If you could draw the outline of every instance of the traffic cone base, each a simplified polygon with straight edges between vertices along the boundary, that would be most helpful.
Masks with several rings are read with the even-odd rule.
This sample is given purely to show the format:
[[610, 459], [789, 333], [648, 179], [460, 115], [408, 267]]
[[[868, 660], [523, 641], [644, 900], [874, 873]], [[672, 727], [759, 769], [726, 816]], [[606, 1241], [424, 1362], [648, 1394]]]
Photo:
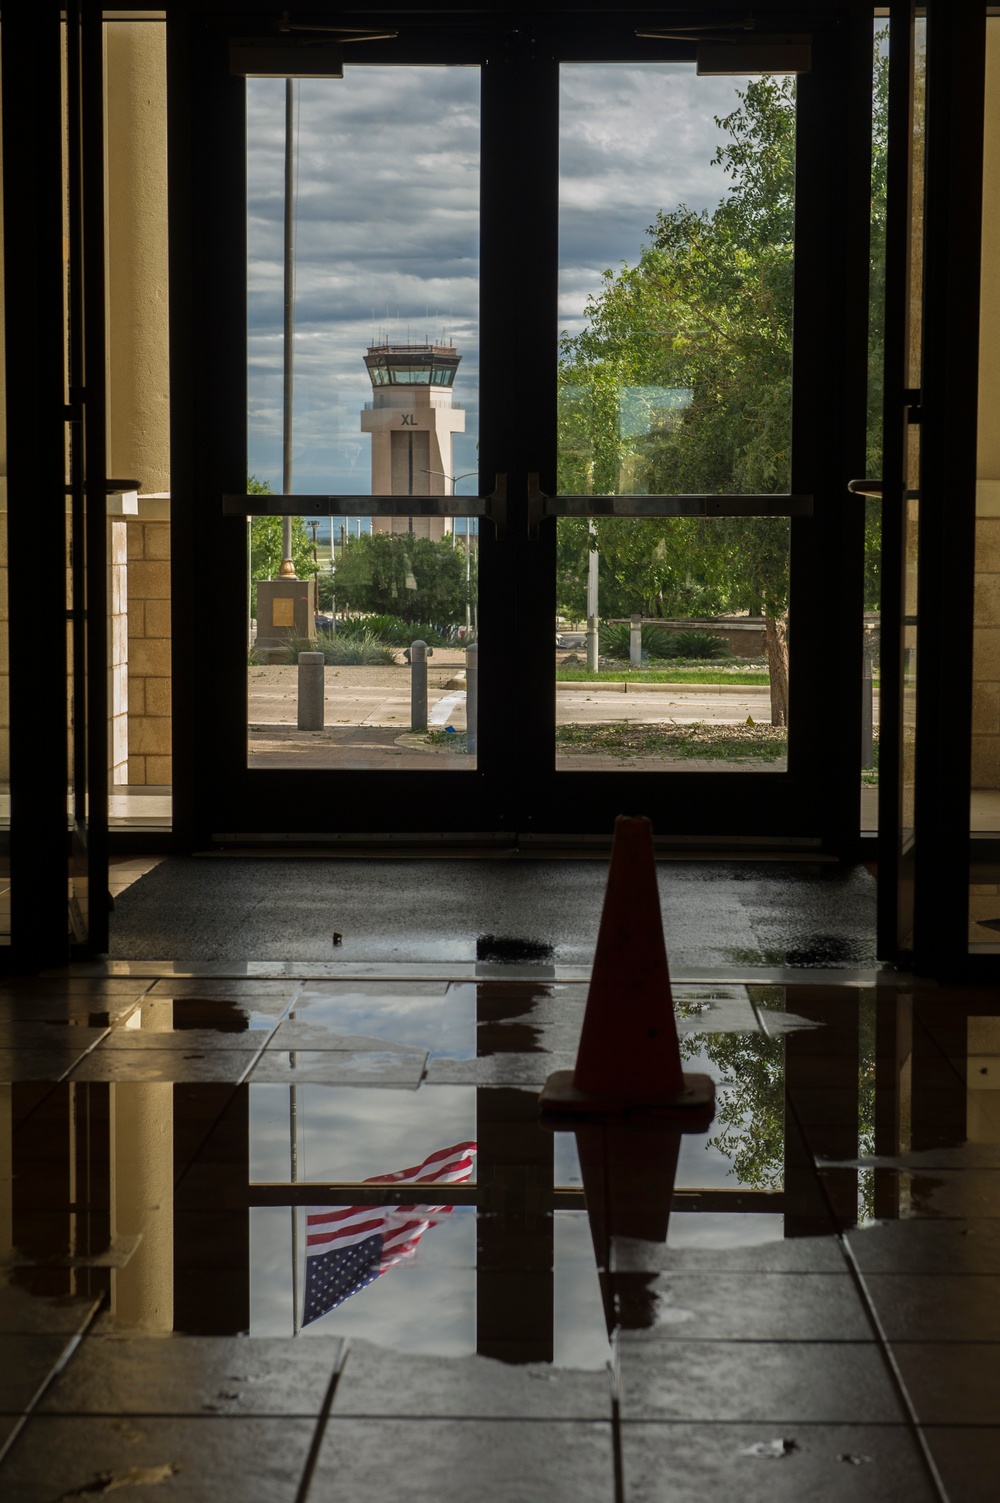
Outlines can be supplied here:
[[655, 1096], [644, 1093], [640, 1099], [629, 1093], [601, 1093], [581, 1090], [574, 1082], [574, 1071], [557, 1071], [549, 1076], [539, 1098], [539, 1109], [542, 1114], [589, 1117], [599, 1114], [622, 1114], [640, 1111], [658, 1120], [673, 1120], [690, 1124], [693, 1130], [698, 1130], [710, 1121], [714, 1112], [716, 1089], [712, 1077], [695, 1073], [683, 1074], [681, 1091]]
[[575, 1070], [551, 1075], [540, 1097], [540, 1111], [551, 1116], [592, 1116], [599, 1113], [617, 1114], [647, 1107], [661, 1119], [690, 1120], [695, 1116], [711, 1119], [715, 1098], [715, 1084], [707, 1075], [684, 1075], [675, 1021], [655, 865], [652, 826], [648, 818], [620, 816], [616, 820], [606, 890]]

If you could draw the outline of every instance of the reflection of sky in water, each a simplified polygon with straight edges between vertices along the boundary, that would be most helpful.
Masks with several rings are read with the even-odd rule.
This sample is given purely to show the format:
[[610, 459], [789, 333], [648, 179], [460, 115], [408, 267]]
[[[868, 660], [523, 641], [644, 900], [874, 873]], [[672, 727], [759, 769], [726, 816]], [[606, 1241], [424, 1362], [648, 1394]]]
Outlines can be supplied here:
[[783, 1240], [784, 1216], [776, 1213], [685, 1212], [671, 1216], [667, 1240], [670, 1247], [677, 1250], [687, 1247], [703, 1249], [751, 1246]]
[[609, 1345], [588, 1214], [584, 1211], [557, 1211], [554, 1216], [554, 1363], [562, 1368], [603, 1368], [609, 1360]]
[[[426, 1084], [417, 1091], [387, 1088], [373, 1089], [306, 1084], [297, 1087], [298, 1180], [313, 1181], [362, 1180], [407, 1168], [438, 1149], [477, 1137], [476, 1087]], [[252, 1182], [287, 1182], [290, 1178], [290, 1088], [284, 1084], [250, 1085], [250, 1177]]]
[[[392, 1268], [334, 1310], [309, 1326], [303, 1334], [324, 1336], [353, 1335], [399, 1350], [449, 1356], [469, 1355], [476, 1350], [476, 1214], [474, 1208], [456, 1207], [450, 1216], [424, 1233], [413, 1258]], [[292, 1288], [291, 1211], [287, 1208], [256, 1208], [251, 1210], [251, 1334], [257, 1336], [292, 1335]], [[299, 1209], [300, 1276], [299, 1299], [303, 1288], [305, 1210]]]
[[[469, 1355], [476, 1351], [476, 1209], [456, 1206], [452, 1214], [424, 1233], [413, 1258], [392, 1268], [305, 1330], [302, 1335], [359, 1337], [395, 1350], [443, 1356]], [[608, 1363], [609, 1349], [587, 1213], [571, 1211], [554, 1213], [554, 1359], [557, 1366], [595, 1369]], [[260, 1337], [292, 1335], [292, 1289], [291, 1210], [287, 1208], [252, 1208], [250, 1215], [251, 1277], [251, 1335]], [[305, 1210], [299, 1209], [299, 1300], [304, 1286], [304, 1246]]]
[[405, 990], [394, 993], [390, 982], [369, 983], [334, 983], [320, 989], [306, 984], [297, 1000], [290, 1016], [310, 1026], [326, 1026], [334, 1033], [355, 1034], [428, 1050], [432, 1059], [439, 1056], [466, 1059], [476, 1057], [476, 986], [472, 983], [406, 983]]

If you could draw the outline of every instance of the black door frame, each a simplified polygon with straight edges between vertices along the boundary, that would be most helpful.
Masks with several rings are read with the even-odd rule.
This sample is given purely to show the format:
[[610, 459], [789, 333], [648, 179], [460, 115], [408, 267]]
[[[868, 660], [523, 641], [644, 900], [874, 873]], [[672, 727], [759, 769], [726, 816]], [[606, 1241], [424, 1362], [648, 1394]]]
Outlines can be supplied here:
[[[814, 493], [814, 516], [792, 519], [792, 743], [788, 774], [555, 772], [551, 642], [554, 613], [554, 526], [545, 522], [537, 539], [527, 537], [527, 476], [538, 471], [543, 491], [555, 491], [555, 346], [539, 349], [535, 331], [551, 327], [557, 281], [558, 61], [691, 57], [682, 45], [634, 39], [649, 12], [560, 17], [560, 27], [499, 25], [484, 33], [475, 20], [391, 20], [399, 40], [355, 46], [355, 61], [477, 61], [482, 67], [482, 244], [482, 312], [480, 494], [488, 494], [499, 472], [508, 475], [508, 524], [505, 539], [481, 529], [480, 620], [515, 619], [513, 649], [500, 631], [481, 635], [480, 769], [473, 773], [336, 773], [337, 795], [326, 772], [245, 771], [244, 570], [216, 571], [236, 524], [221, 517], [220, 498], [244, 491], [245, 383], [230, 374], [244, 369], [245, 295], [230, 269], [244, 263], [243, 83], [227, 74], [227, 33], [240, 27], [236, 7], [168, 9], [173, 424], [172, 464], [175, 831], [181, 848], [200, 848], [226, 837], [350, 838], [429, 833], [520, 842], [606, 833], [623, 807], [649, 811], [659, 836], [683, 842], [751, 841], [846, 853], [858, 844], [860, 718], [863, 501], [847, 496], [846, 481], [863, 473], [866, 393], [872, 7], [848, 1], [819, 18], [813, 71], [800, 79], [797, 201], [795, 454], [792, 490]], [[805, 663], [824, 662], [822, 705]], [[827, 728], [832, 723], [842, 755], [831, 766]]]

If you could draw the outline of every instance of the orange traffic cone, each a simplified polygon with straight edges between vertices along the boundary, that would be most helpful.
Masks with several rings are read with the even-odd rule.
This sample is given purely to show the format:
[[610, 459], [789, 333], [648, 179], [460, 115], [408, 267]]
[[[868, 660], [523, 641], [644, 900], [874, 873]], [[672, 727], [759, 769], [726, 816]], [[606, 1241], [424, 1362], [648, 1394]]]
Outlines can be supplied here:
[[651, 1107], [659, 1113], [682, 1118], [713, 1113], [716, 1086], [708, 1076], [682, 1072], [662, 926], [650, 821], [643, 817], [617, 817], [603, 909], [575, 1072], [559, 1071], [549, 1077], [540, 1097], [540, 1111], [568, 1115], [626, 1111], [635, 1107]]

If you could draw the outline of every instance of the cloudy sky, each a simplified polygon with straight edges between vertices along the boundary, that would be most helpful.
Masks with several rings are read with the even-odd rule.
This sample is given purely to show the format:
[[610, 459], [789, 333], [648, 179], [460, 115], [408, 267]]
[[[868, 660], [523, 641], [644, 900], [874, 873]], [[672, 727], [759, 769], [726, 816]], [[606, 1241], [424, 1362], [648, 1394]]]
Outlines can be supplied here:
[[[360, 432], [359, 410], [372, 395], [362, 357], [372, 338], [450, 339], [463, 355], [453, 395], [467, 410], [467, 432], [455, 440], [454, 473], [474, 469], [478, 418], [478, 301], [479, 77], [477, 68], [348, 66], [343, 80], [306, 80], [299, 82], [297, 192], [294, 491], [370, 494], [370, 440]], [[745, 79], [695, 77], [693, 64], [564, 65], [561, 86], [560, 301], [552, 336], [582, 327], [586, 297], [599, 288], [602, 269], [635, 259], [645, 231], [659, 209], [713, 206], [725, 192], [725, 175], [710, 162], [721, 134], [713, 119], [731, 111]], [[249, 471], [281, 490], [281, 461], [284, 82], [252, 79], [248, 86], [249, 371]], [[474, 494], [472, 477], [456, 488]]]

